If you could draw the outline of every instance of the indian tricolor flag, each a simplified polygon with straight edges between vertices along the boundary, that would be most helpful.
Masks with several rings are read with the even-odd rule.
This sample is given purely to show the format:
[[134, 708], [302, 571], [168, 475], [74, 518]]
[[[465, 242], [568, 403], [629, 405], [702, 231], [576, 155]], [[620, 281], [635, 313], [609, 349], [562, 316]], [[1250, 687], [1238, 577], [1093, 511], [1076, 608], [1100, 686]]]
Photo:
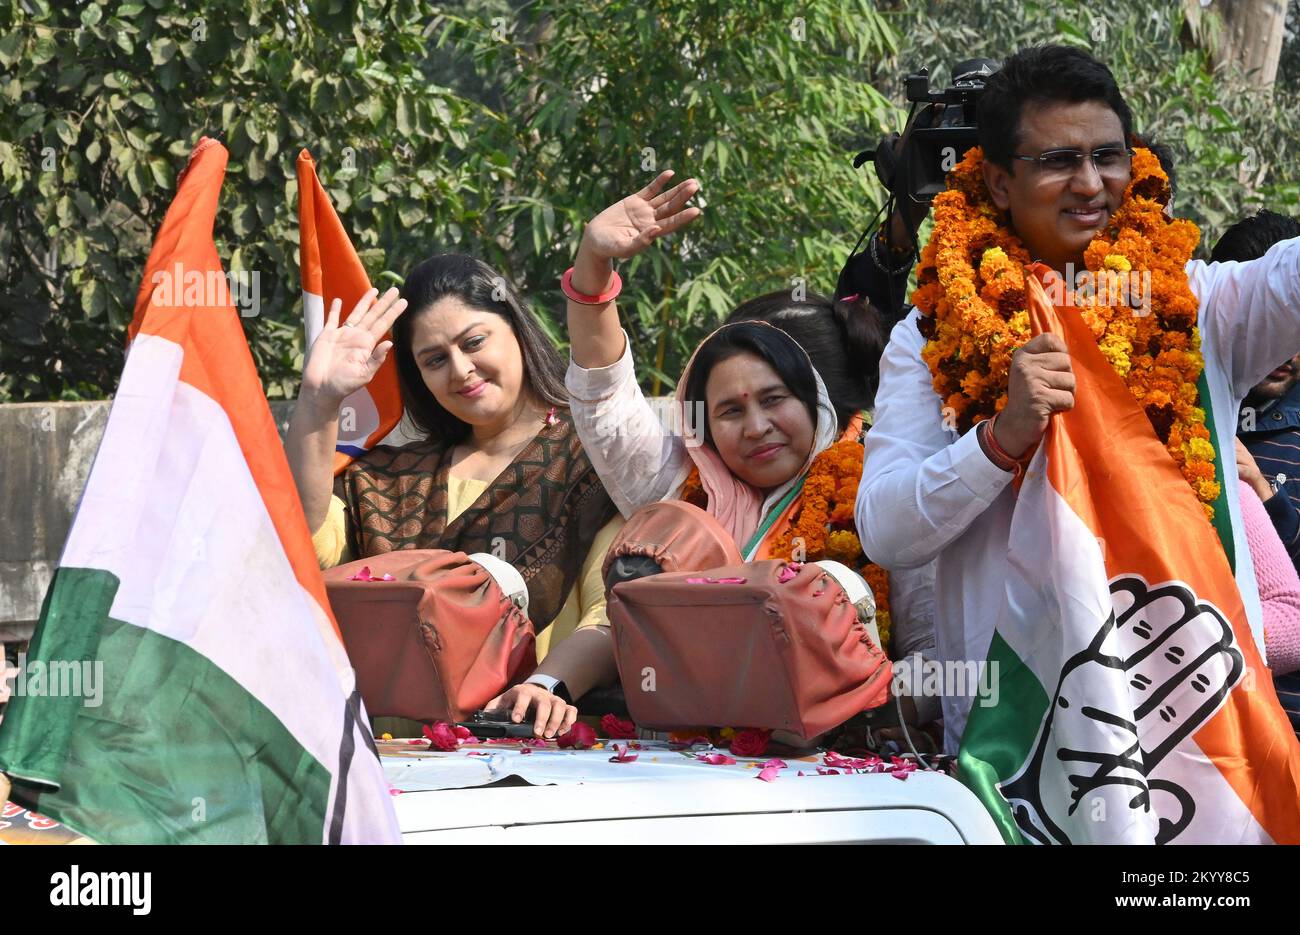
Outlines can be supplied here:
[[[297, 159], [299, 207], [300, 263], [304, 307], [305, 349], [309, 349], [323, 328], [326, 309], [336, 297], [342, 301], [341, 319], [345, 319], [356, 304], [371, 287], [367, 274], [333, 206], [319, 181], [311, 155], [304, 148]], [[395, 356], [390, 354], [367, 385], [346, 398], [341, 405], [335, 460], [335, 474], [339, 473], [355, 458], [370, 450], [397, 426], [403, 411], [398, 384]]]
[[1054, 416], [1019, 490], [1011, 527], [1006, 597], [987, 660], [999, 681], [998, 704], [987, 707], [975, 702], [960, 746], [959, 773], [988, 806], [1008, 842], [1077, 843], [1300, 843], [1300, 751], [1253, 639], [1226, 555], [1201, 506], [1123, 382], [1105, 360], [1076, 308], [1053, 308], [1038, 278], [1027, 275], [1033, 333], [1056, 333], [1068, 346], [1077, 383], [1075, 409]]
[[[102, 843], [396, 842], [399, 834], [389, 792], [326, 594], [293, 480], [235, 308], [231, 304], [212, 235], [227, 158], [225, 147], [205, 137], [195, 148], [148, 259], [130, 331], [133, 338], [106, 428], [32, 642], [26, 666], [77, 671], [83, 690], [72, 694], [45, 689], [14, 698], [0, 728], [0, 767], [13, 781], [13, 798]], [[187, 288], [162, 291], [155, 273], [184, 276]]]

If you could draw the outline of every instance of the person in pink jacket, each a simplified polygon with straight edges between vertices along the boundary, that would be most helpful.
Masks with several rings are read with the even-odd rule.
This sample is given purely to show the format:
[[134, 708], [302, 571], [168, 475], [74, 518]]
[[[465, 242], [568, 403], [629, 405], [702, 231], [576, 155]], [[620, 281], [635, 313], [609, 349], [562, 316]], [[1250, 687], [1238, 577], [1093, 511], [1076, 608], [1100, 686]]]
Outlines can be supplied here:
[[1260, 593], [1268, 665], [1275, 675], [1284, 675], [1300, 668], [1300, 578], [1262, 503], [1272, 492], [1245, 446], [1237, 439], [1236, 449], [1243, 523]]

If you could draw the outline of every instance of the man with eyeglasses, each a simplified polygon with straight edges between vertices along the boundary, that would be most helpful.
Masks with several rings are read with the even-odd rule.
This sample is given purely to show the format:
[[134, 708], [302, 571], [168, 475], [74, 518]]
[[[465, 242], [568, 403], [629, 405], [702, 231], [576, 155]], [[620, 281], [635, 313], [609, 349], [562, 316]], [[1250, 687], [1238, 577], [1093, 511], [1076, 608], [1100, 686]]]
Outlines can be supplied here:
[[[945, 663], [984, 661], [1005, 590], [1009, 528], [1014, 505], [1013, 476], [1043, 436], [1052, 414], [1073, 408], [1075, 382], [1066, 345], [1053, 335], [1040, 335], [1019, 348], [1011, 363], [1006, 405], [992, 426], [985, 420], [963, 434], [948, 420], [921, 352], [926, 343], [918, 328], [919, 312], [914, 309], [893, 330], [883, 357], [874, 423], [866, 438], [864, 469], [856, 506], [856, 522], [865, 552], [886, 569], [914, 568], [935, 561], [935, 655]], [[1085, 269], [1084, 250], [1119, 208], [1132, 174], [1132, 116], [1109, 69], [1081, 50], [1057, 46], [1029, 48], [1008, 58], [987, 84], [977, 116], [986, 187], [1031, 255], [1063, 276]], [[1285, 356], [1300, 350], [1300, 242], [1298, 238], [1247, 264], [1209, 264], [1193, 259], [1185, 269], [1199, 308], [1199, 323], [1209, 396], [1200, 403], [1212, 411], [1217, 446], [1231, 480], [1236, 414], [1242, 399]], [[1236, 550], [1236, 577], [1253, 630], [1261, 633], [1258, 591], [1242, 529], [1236, 483], [1225, 485]], [[946, 750], [955, 754], [973, 698], [952, 696], [943, 698]]]

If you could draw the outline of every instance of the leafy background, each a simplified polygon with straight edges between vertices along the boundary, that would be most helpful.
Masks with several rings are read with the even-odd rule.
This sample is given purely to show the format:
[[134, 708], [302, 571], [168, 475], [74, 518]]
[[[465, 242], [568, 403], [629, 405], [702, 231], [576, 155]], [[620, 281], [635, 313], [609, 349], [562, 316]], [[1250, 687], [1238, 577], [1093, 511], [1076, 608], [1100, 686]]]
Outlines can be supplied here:
[[1300, 208], [1300, 182], [1288, 173], [1300, 150], [1298, 0], [1293, 0], [1277, 86], [1271, 95], [1246, 92], [1186, 39], [1183, 6], [1169, 1], [1113, 5], [972, 0], [750, 2], [480, 0], [436, 6], [423, 0], [205, 3], [197, 11], [175, 0], [62, 3], [10, 0], [0, 20], [0, 401], [103, 398], [112, 394], [122, 365], [124, 334], [149, 246], [190, 148], [203, 133], [221, 138], [232, 154], [215, 238], [226, 267], [259, 274], [261, 314], [242, 320], [270, 398], [294, 396], [302, 358], [294, 158], [307, 146], [375, 282], [399, 282], [403, 271], [434, 251], [457, 250], [481, 256], [522, 288], [559, 344], [566, 342], [557, 277], [569, 264], [585, 219], [667, 166], [702, 179], [705, 214], [685, 236], [663, 243], [628, 265], [622, 305], [644, 386], [657, 393], [670, 388], [692, 346], [740, 300], [797, 281], [828, 291], [857, 235], [879, 208], [884, 193], [850, 159], [904, 119], [901, 77], [926, 64], [941, 83], [953, 62], [976, 55], [998, 58], [1030, 41], [1064, 41], [1093, 49], [1114, 68], [1144, 132], [1173, 146], [1179, 161], [1178, 211], [1203, 225], [1206, 246], [1231, 222], [1262, 204], [1294, 215]]

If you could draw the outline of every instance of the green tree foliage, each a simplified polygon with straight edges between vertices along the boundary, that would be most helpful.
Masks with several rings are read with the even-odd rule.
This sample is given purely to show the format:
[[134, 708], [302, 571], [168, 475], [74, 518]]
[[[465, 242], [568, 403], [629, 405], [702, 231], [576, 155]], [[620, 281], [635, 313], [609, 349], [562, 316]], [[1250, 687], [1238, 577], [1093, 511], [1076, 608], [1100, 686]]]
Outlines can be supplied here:
[[[1206, 256], [1216, 239], [1231, 224], [1262, 206], [1293, 215], [1300, 209], [1300, 181], [1294, 169], [1300, 160], [1300, 76], [1283, 71], [1272, 95], [1245, 92], [1233, 75], [1209, 72], [1206, 56], [1196, 48], [1183, 46], [1184, 18], [1183, 5], [1175, 0], [1126, 4], [1059, 3], [1030, 0], [981, 0], [968, 4], [929, 0], [893, 4], [887, 18], [900, 36], [898, 55], [882, 62], [872, 78], [881, 86], [924, 64], [939, 72], [945, 81], [955, 63], [973, 57], [1003, 58], [1007, 52], [1031, 43], [1056, 42], [1084, 47], [1111, 66], [1134, 114], [1137, 131], [1170, 146], [1175, 153], [1177, 178], [1176, 212], [1202, 226], [1201, 256]], [[1283, 57], [1300, 47], [1293, 35]]]
[[646, 389], [670, 388], [694, 344], [738, 302], [775, 288], [829, 289], [856, 236], [884, 197], [868, 168], [853, 170], [851, 156], [903, 122], [902, 76], [927, 64], [942, 78], [957, 59], [999, 57], [1034, 40], [1086, 45], [1113, 66], [1145, 132], [1176, 149], [1179, 178], [1178, 210], [1205, 226], [1207, 242], [1257, 204], [1295, 213], [1300, 195], [1294, 172], [1300, 128], [1294, 36], [1289, 40], [1277, 89], [1270, 98], [1239, 93], [1230, 75], [1209, 75], [1202, 53], [1180, 45], [1182, 6], [1174, 0], [1109, 5], [1033, 0], [880, 0], [761, 0], [748, 4], [671, 0], [463, 0], [438, 7], [422, 0], [211, 0], [197, 7], [172, 0], [54, 4], [46, 0], [9, 0], [0, 20], [0, 399], [96, 398], [111, 394], [121, 369], [124, 335], [147, 252], [189, 148], [205, 132], [225, 141], [232, 156], [215, 238], [226, 266], [260, 274], [261, 314], [243, 321], [269, 396], [293, 396], [302, 360], [294, 158], [306, 145], [376, 282], [397, 281], [414, 262], [440, 249], [480, 255], [523, 289], [559, 343], [565, 340], [558, 276], [569, 263], [585, 220], [665, 167], [702, 179], [705, 214], [691, 229], [627, 264], [622, 305]]
[[495, 191], [510, 174], [508, 158], [470, 139], [487, 117], [479, 106], [427, 81], [420, 68], [428, 44], [423, 32], [435, 15], [430, 4], [413, 0], [288, 4], [211, 0], [192, 13], [175, 1], [66, 4], [16, 0], [0, 11], [0, 276], [0, 399], [96, 398], [112, 393], [121, 369], [124, 338], [149, 246], [174, 191], [175, 178], [193, 144], [204, 133], [222, 139], [231, 154], [215, 238], [226, 268], [259, 273], [261, 309], [244, 324], [270, 396], [293, 395], [302, 358], [300, 283], [297, 268], [296, 155], [308, 146], [321, 166], [320, 173], [373, 275], [421, 256], [428, 241], [471, 242], [484, 237], [482, 193]]
[[538, 294], [537, 308], [560, 321], [564, 308], [553, 282], [571, 260], [585, 221], [609, 203], [640, 188], [664, 167], [701, 180], [704, 215], [684, 236], [670, 239], [627, 265], [622, 299], [636, 360], [652, 391], [673, 385], [694, 345], [740, 301], [772, 289], [834, 287], [830, 258], [844, 255], [851, 228], [880, 203], [877, 187], [849, 161], [857, 143], [877, 136], [899, 118], [892, 106], [863, 78], [867, 64], [890, 52], [896, 38], [867, 0], [807, 0], [750, 4], [613, 0], [577, 0], [526, 4], [516, 12], [487, 9], [450, 22], [443, 43], [473, 50], [480, 76], [496, 78], [495, 94], [509, 103], [502, 125], [511, 136], [500, 145], [516, 153], [517, 187], [494, 205], [500, 228], [510, 231], [508, 257], [497, 258], [517, 281]]

